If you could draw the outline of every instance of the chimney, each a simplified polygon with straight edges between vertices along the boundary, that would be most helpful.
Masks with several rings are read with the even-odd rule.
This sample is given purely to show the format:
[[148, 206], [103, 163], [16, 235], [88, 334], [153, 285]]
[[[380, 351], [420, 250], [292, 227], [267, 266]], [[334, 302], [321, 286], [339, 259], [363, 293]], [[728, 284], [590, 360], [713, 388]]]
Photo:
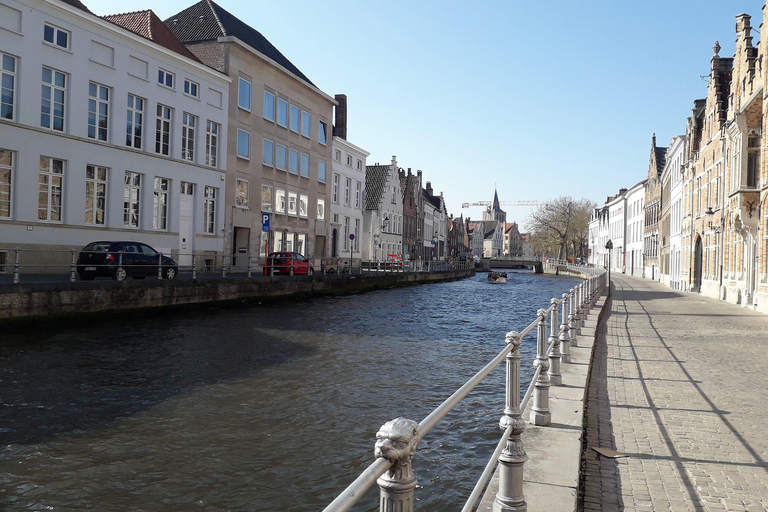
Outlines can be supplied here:
[[426, 190], [427, 194], [430, 198], [433, 197], [433, 189], [431, 185], [431, 182], [427, 181], [426, 186]]
[[333, 130], [333, 135], [345, 140], [347, 139], [347, 96], [343, 94], [338, 94], [334, 96], [338, 104], [335, 108], [335, 124]]

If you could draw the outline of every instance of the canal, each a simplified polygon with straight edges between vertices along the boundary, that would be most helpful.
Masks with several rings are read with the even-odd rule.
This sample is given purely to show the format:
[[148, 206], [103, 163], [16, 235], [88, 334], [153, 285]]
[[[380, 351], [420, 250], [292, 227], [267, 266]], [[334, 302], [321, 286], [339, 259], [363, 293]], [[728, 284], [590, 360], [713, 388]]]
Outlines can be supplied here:
[[[76, 326], [2, 334], [0, 353], [0, 510], [209, 511], [320, 511], [372, 461], [376, 429], [397, 415], [420, 421], [503, 348], [505, 332], [521, 329], [533, 320], [536, 311], [580, 281], [573, 278], [510, 271], [507, 285], [488, 285], [484, 273], [465, 280], [329, 298], [273, 302], [142, 317], [123, 311], [110, 320], [82, 322]], [[413, 461], [419, 483], [416, 506], [419, 511], [459, 510], [499, 439], [498, 422], [504, 407], [503, 364], [455, 411], [425, 437]], [[530, 379], [536, 339], [526, 338], [523, 344], [523, 370]], [[376, 510], [378, 488], [373, 489], [355, 510]]]

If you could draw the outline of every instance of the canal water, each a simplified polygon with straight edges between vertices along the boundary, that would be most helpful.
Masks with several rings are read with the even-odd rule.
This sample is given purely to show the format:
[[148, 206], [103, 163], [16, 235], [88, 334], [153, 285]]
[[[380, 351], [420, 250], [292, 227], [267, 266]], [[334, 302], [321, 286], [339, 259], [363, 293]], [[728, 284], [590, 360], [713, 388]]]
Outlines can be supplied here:
[[[382, 424], [400, 415], [420, 421], [502, 349], [506, 331], [521, 330], [535, 319], [535, 312], [577, 284], [577, 279], [510, 271], [507, 285], [488, 285], [485, 274], [459, 281], [330, 298], [283, 301], [138, 318], [131, 312], [118, 313], [113, 319], [52, 330], [43, 329], [3, 335], [0, 347], [0, 510], [109, 511], [321, 511], [374, 460], [375, 433]], [[498, 421], [504, 410], [503, 364], [458, 408], [424, 438], [413, 461], [417, 477], [416, 508], [421, 511], [460, 510], [499, 438]], [[523, 343], [523, 370], [530, 380], [536, 340], [530, 336]], [[378, 487], [373, 488], [354, 510], [376, 510]]]

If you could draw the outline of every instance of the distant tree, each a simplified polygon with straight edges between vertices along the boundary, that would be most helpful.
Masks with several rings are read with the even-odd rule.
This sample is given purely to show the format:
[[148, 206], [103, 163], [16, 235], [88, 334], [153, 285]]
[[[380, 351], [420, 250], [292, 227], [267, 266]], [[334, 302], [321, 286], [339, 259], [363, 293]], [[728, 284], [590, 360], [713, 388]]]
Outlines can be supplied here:
[[566, 259], [570, 257], [584, 257], [588, 238], [588, 224], [592, 213], [596, 205], [593, 201], [586, 199], [575, 200], [569, 196], [562, 196], [539, 205], [528, 217], [527, 222], [534, 240], [534, 250], [537, 255], [547, 255], [561, 259]]

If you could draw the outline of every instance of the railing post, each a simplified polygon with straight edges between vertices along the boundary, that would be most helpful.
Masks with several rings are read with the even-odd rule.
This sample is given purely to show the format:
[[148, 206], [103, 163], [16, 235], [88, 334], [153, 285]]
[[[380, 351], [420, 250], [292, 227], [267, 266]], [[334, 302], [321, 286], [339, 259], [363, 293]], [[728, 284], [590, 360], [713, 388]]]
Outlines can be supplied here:
[[383, 424], [376, 436], [375, 454], [376, 458], [385, 458], [393, 464], [388, 471], [377, 480], [380, 490], [380, 512], [414, 512], [414, 490], [417, 484], [417, 479], [413, 473], [411, 463], [419, 442], [419, 427], [418, 422], [400, 417]]
[[163, 279], [162, 272], [162, 253], [159, 253], [158, 260], [158, 278], [159, 280]]
[[559, 338], [561, 343], [561, 363], [571, 363], [570, 344], [570, 340], [568, 320], [569, 296], [566, 292], [562, 296], [562, 310], [560, 330]]
[[520, 358], [519, 348], [521, 341], [521, 333], [512, 331], [506, 334], [506, 343], [514, 346], [506, 358], [507, 375], [506, 380], [506, 404], [504, 415], [500, 421], [500, 427], [504, 430], [511, 427], [511, 434], [499, 459], [498, 473], [499, 477], [498, 490], [493, 505], [493, 512], [527, 512], [527, 505], [523, 492], [523, 466], [528, 459], [521, 436], [525, 428], [525, 421], [521, 418], [520, 401]]
[[569, 348], [578, 346], [578, 335], [580, 330], [578, 326], [578, 320], [576, 314], [576, 309], [577, 305], [575, 289], [571, 289], [569, 299], [569, 309], [568, 322], [570, 342]]
[[225, 258], [227, 257], [226, 255], [222, 255], [222, 278], [225, 278], [226, 276], [226, 262]]
[[252, 257], [248, 256], [247, 273], [247, 277], [250, 278], [252, 277], [252, 263], [251, 258]]
[[196, 255], [192, 254], [192, 278], [193, 280], [197, 279], [196, 267], [195, 260], [195, 256]]
[[552, 349], [549, 355], [549, 368], [547, 373], [549, 378], [550, 384], [558, 386], [562, 384], [562, 377], [560, 371], [561, 356], [560, 347], [560, 341], [557, 334], [558, 318], [558, 312], [559, 300], [555, 298], [551, 298], [551, 303], [553, 307], [550, 318], [550, 331], [548, 343], [552, 345]]
[[75, 282], [76, 280], [76, 251], [73, 250], [71, 251], [72, 255], [71, 261], [70, 278], [70, 282]]
[[15, 248], [15, 259], [13, 277], [13, 284], [19, 284], [20, 280], [20, 250]]
[[547, 426], [551, 424], [551, 413], [549, 409], [549, 394], [550, 382], [548, 376], [549, 362], [547, 358], [547, 311], [544, 309], [538, 309], [539, 322], [537, 328], [537, 355], [533, 364], [534, 368], [541, 367], [538, 377], [534, 385], [533, 398], [533, 403], [530, 414], [529, 422], [535, 425], [543, 426]]

